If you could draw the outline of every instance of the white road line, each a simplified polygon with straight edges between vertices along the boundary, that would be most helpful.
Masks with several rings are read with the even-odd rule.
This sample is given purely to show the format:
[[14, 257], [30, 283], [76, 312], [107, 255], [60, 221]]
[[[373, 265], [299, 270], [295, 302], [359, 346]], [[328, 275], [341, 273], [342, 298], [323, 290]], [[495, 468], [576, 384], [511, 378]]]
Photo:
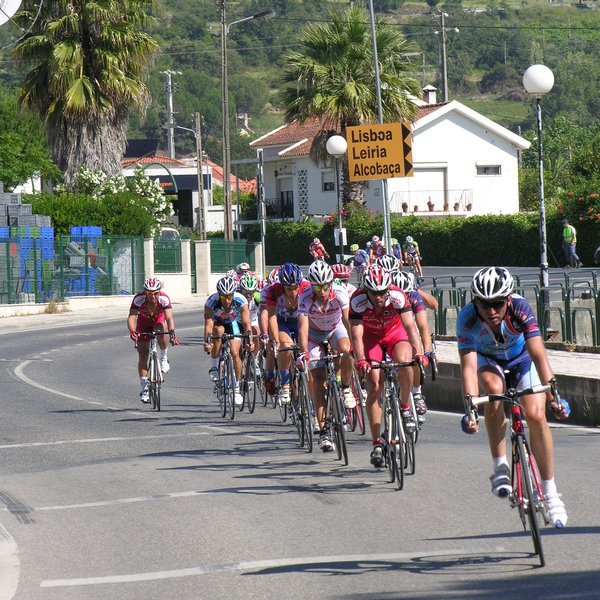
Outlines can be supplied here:
[[172, 570], [121, 575], [67, 579], [52, 579], [44, 580], [40, 583], [40, 587], [68, 587], [111, 584], [118, 583], [132, 583], [156, 580], [178, 578], [223, 572], [238, 571], [247, 571], [294, 566], [353, 562], [355, 563], [401, 561], [410, 560], [427, 556], [478, 555], [484, 552], [504, 552], [504, 547], [496, 547], [492, 549], [467, 550], [463, 548], [447, 550], [435, 550], [407, 553], [392, 553], [353, 555], [342, 555], [307, 557], [287, 558], [269, 560], [253, 561]]
[[60, 440], [45, 442], [29, 442], [10, 444], [0, 445], [0, 449], [8, 449], [32, 447], [53, 446], [72, 444], [100, 443], [120, 441], [128, 441], [152, 439], [180, 438], [203, 435], [210, 435], [206, 432], [200, 431], [177, 434], [145, 435], [147, 436], [131, 436], [103, 438], [90, 438], [67, 440]]
[[25, 360], [14, 369], [15, 375], [24, 382], [32, 386], [37, 388], [48, 392], [54, 394], [70, 399], [86, 402], [84, 398], [64, 393], [53, 389], [38, 383], [32, 380], [25, 375], [22, 371], [33, 361], [29, 360]]
[[17, 544], [8, 531], [0, 525], [0, 600], [11, 600], [16, 593], [20, 575], [20, 562]]
[[35, 512], [44, 511], [55, 511], [85, 508], [92, 508], [103, 507], [159, 500], [164, 500], [176, 498], [184, 498], [210, 494], [214, 492], [198, 491], [187, 491], [167, 493], [148, 496], [133, 497], [102, 501], [65, 505], [60, 505], [37, 507], [32, 508]]

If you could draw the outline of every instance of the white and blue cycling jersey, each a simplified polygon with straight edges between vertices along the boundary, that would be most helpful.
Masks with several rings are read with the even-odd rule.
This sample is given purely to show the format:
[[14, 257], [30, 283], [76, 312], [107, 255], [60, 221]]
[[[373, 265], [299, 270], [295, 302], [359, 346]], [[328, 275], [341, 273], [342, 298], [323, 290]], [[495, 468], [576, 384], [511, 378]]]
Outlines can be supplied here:
[[367, 252], [363, 249], [359, 249], [355, 254], [353, 258], [354, 264], [356, 267], [364, 265], [368, 260], [369, 256]]
[[541, 335], [540, 329], [532, 308], [525, 298], [514, 294], [509, 299], [506, 314], [500, 325], [500, 332], [496, 335], [489, 325], [478, 317], [475, 305], [471, 302], [461, 310], [457, 319], [456, 330], [459, 350], [475, 350], [479, 354], [505, 364], [516, 362], [522, 357], [528, 357], [525, 343], [527, 339]]
[[226, 309], [222, 307], [220, 301], [218, 292], [213, 294], [206, 300], [205, 306], [212, 309], [214, 321], [224, 324], [230, 324], [235, 321], [236, 321], [241, 312], [242, 306], [248, 304], [246, 298], [238, 292], [234, 292], [232, 303], [230, 307]]

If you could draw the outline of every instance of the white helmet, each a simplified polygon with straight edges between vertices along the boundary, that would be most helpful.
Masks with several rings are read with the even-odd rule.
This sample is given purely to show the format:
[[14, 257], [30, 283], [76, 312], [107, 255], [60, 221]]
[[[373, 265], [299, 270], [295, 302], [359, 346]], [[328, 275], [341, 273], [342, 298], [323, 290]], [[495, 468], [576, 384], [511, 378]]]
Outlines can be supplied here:
[[224, 296], [232, 294], [235, 292], [238, 286], [236, 280], [231, 277], [227, 276], [218, 280], [216, 287], [219, 294]]
[[150, 292], [155, 292], [160, 291], [161, 287], [161, 282], [157, 278], [151, 277], [145, 280], [143, 286], [144, 290]]
[[416, 290], [415, 282], [415, 278], [414, 274], [408, 272], [402, 271], [397, 271], [392, 274], [392, 280], [395, 285], [401, 289], [406, 292], [411, 292]]
[[332, 282], [334, 278], [334, 274], [332, 268], [326, 263], [322, 261], [315, 261], [309, 266], [307, 278], [310, 283], [317, 285], [323, 285]]
[[473, 278], [471, 288], [473, 296], [486, 301], [503, 299], [508, 297], [514, 292], [515, 286], [513, 278], [507, 269], [500, 267], [489, 267], [478, 270]]
[[369, 290], [375, 292], [380, 292], [385, 291], [391, 286], [391, 276], [381, 265], [375, 264], [370, 266], [364, 278], [364, 287]]
[[393, 273], [399, 270], [400, 267], [398, 259], [394, 256], [386, 254], [378, 258], [376, 262], [379, 264], [390, 273]]
[[372, 238], [372, 243], [377, 243], [381, 240], [380, 239], [377, 235], [373, 235]]

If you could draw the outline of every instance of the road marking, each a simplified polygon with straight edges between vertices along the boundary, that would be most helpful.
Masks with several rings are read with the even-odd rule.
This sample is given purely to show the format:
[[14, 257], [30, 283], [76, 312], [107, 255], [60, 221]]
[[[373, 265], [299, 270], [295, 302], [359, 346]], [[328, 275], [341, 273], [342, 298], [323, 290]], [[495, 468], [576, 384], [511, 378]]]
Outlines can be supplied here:
[[27, 377], [23, 372], [26, 366], [27, 366], [33, 361], [29, 360], [25, 360], [14, 369], [15, 375], [24, 382], [32, 386], [50, 393], [62, 396], [66, 398], [80, 401], [87, 402], [86, 400], [80, 397], [64, 393], [53, 389], [38, 383]]
[[127, 441], [153, 439], [174, 438], [178, 438], [203, 435], [210, 435], [206, 432], [199, 431], [177, 434], [165, 434], [157, 435], [112, 437], [108, 438], [90, 438], [67, 440], [60, 440], [44, 442], [29, 442], [0, 445], [0, 449], [7, 449], [31, 447], [56, 446], [60, 445], [71, 444], [101, 443], [105, 442]]
[[268, 560], [252, 561], [172, 570], [120, 575], [66, 579], [48, 579], [41, 582], [39, 587], [67, 587], [127, 583], [197, 576], [222, 572], [241, 571], [251, 571], [261, 569], [269, 569], [303, 565], [311, 565], [339, 563], [365, 563], [413, 560], [427, 556], [477, 555], [483, 552], [502, 552], [506, 550], [502, 547], [466, 551], [464, 548], [449, 550], [436, 550], [406, 553], [392, 553], [353, 555], [342, 555], [307, 557], [287, 558]]
[[17, 544], [7, 530], [0, 525], [0, 582], [3, 582], [0, 586], [0, 600], [11, 600], [16, 593], [20, 575], [20, 562]]

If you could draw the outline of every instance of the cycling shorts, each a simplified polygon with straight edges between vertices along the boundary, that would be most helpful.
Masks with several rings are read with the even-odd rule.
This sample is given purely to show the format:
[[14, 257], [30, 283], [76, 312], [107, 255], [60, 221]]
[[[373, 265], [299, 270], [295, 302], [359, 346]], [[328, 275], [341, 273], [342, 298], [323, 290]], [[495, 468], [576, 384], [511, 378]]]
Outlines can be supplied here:
[[164, 331], [165, 329], [164, 325], [165, 321], [164, 311], [163, 313], [159, 314], [157, 319], [149, 319], [139, 315], [136, 322], [136, 327], [135, 331], [139, 334], [139, 341], [148, 341], [149, 337], [144, 333], [155, 331]]
[[511, 360], [498, 360], [478, 353], [477, 357], [478, 361], [478, 371], [485, 368], [494, 370], [504, 381], [504, 371], [509, 370], [513, 380], [512, 383], [518, 391], [524, 389], [541, 384], [541, 382], [535, 366], [528, 353], [524, 353], [515, 359]]
[[408, 335], [403, 327], [396, 327], [389, 331], [382, 337], [378, 334], [367, 331], [363, 331], [363, 343], [366, 359], [372, 361], [381, 362], [383, 359], [383, 352], [382, 345], [386, 345], [386, 352], [389, 357], [393, 356], [393, 349], [396, 344], [400, 342], [408, 341]]
[[219, 321], [215, 319], [214, 322], [215, 325], [224, 327], [224, 333], [230, 335], [237, 335], [241, 333], [238, 321], [233, 321], [229, 323], [224, 323]]
[[297, 339], [298, 331], [298, 320], [288, 321], [279, 318], [277, 319], [278, 327], [279, 331], [288, 334], [290, 338], [294, 340]]
[[322, 354], [322, 343], [327, 340], [335, 351], [341, 339], [349, 339], [348, 333], [343, 323], [341, 321], [333, 330], [326, 332], [313, 329], [309, 329], [308, 340], [308, 349], [311, 361], [308, 365], [309, 370], [325, 367], [324, 361], [319, 360]]

